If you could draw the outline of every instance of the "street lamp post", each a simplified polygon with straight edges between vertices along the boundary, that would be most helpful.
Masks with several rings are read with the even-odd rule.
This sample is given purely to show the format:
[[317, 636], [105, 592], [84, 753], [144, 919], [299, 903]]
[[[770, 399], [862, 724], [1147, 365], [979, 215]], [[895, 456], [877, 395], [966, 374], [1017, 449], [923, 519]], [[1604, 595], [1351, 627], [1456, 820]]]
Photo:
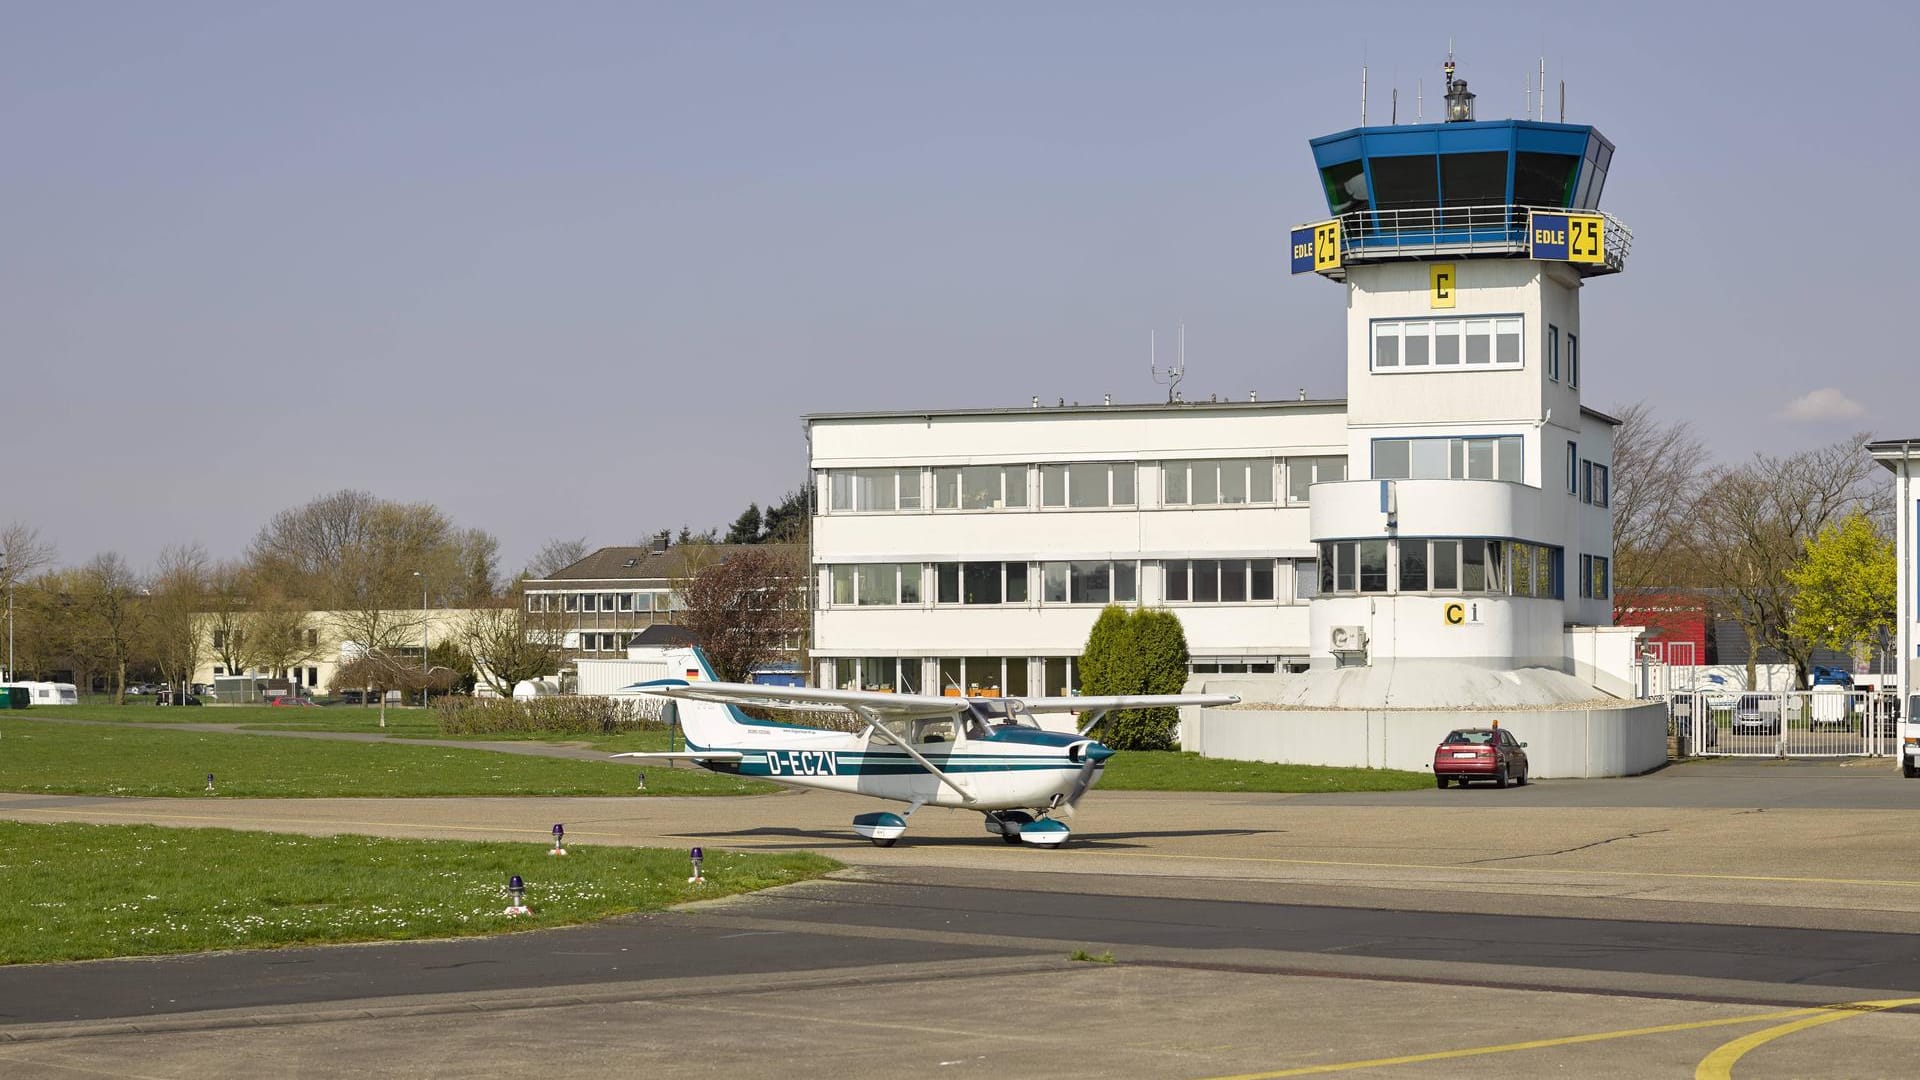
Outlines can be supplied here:
[[6, 582], [7, 593], [6, 602], [7, 634], [7, 660], [5, 672], [5, 680], [11, 682], [14, 678], [14, 627], [13, 609], [14, 585], [10, 569], [4, 564], [0, 564], [0, 571], [7, 571]]
[[428, 630], [428, 578], [422, 571], [414, 571], [413, 576], [420, 578], [422, 582], [422, 671], [423, 682], [422, 689], [422, 706], [426, 707], [428, 700], [427, 678], [429, 667], [428, 651], [429, 647]]

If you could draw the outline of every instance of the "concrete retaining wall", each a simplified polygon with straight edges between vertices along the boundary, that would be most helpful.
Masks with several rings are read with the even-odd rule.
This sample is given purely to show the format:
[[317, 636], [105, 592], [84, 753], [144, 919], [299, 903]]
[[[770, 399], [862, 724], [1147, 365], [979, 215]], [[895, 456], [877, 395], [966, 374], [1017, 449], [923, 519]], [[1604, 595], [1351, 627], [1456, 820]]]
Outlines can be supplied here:
[[1182, 709], [1181, 747], [1209, 757], [1300, 764], [1389, 768], [1430, 772], [1434, 748], [1449, 731], [1460, 726], [1484, 727], [1496, 720], [1527, 744], [1531, 775], [1542, 778], [1632, 776], [1658, 767], [1667, 761], [1667, 714], [1663, 702], [1633, 703], [1608, 708], [1455, 712], [1451, 711]]

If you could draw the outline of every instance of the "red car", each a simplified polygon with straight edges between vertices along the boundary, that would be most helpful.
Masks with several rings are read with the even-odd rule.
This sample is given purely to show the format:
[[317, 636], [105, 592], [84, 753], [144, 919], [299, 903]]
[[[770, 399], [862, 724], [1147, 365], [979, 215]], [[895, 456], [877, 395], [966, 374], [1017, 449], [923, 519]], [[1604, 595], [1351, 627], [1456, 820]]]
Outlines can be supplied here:
[[1434, 751], [1433, 769], [1438, 788], [1446, 788], [1450, 778], [1464, 787], [1471, 780], [1492, 780], [1498, 787], [1506, 788], [1510, 780], [1524, 786], [1528, 781], [1528, 759], [1524, 749], [1527, 744], [1516, 739], [1509, 730], [1497, 728], [1454, 729]]

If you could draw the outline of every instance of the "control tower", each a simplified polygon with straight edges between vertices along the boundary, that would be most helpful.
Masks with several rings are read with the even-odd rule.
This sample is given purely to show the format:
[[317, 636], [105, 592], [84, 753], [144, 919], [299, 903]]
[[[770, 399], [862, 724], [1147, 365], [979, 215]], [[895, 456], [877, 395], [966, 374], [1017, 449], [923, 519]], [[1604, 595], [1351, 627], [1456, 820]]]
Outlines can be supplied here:
[[[1582, 377], [1606, 355], [1587, 349], [1579, 295], [1587, 281], [1623, 271], [1632, 235], [1600, 206], [1615, 145], [1592, 126], [1524, 120], [1476, 121], [1472, 94], [1448, 60], [1445, 122], [1354, 128], [1310, 140], [1328, 216], [1292, 230], [1292, 269], [1340, 284], [1346, 290], [1349, 480], [1313, 486], [1309, 527], [1321, 556], [1319, 594], [1310, 605], [1312, 675], [1341, 670], [1342, 678], [1303, 691], [1320, 704], [1367, 708], [1363, 684], [1420, 686], [1432, 705], [1472, 704], [1474, 685], [1493, 672], [1537, 701], [1594, 697], [1595, 671], [1582, 630], [1612, 625], [1611, 450], [1614, 420], [1581, 405]], [[1613, 633], [1610, 648], [1632, 651], [1631, 639]], [[1349, 668], [1376, 668], [1370, 680]]]

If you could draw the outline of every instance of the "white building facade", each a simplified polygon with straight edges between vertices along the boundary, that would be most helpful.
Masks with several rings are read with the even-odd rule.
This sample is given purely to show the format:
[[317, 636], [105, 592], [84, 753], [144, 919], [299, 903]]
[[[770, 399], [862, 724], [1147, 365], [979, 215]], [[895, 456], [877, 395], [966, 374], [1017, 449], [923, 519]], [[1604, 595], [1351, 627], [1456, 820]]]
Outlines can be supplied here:
[[1273, 672], [1305, 668], [1310, 606], [1321, 576], [1309, 525], [1309, 491], [1313, 484], [1346, 477], [1349, 442], [1344, 405], [1337, 401], [1254, 402], [1051, 407], [814, 415], [806, 419], [816, 496], [811, 559], [816, 571], [813, 652], [817, 684], [925, 693], [1060, 694], [1078, 687], [1076, 659], [1100, 610], [1108, 603], [1165, 607], [1179, 612], [1197, 671]]

